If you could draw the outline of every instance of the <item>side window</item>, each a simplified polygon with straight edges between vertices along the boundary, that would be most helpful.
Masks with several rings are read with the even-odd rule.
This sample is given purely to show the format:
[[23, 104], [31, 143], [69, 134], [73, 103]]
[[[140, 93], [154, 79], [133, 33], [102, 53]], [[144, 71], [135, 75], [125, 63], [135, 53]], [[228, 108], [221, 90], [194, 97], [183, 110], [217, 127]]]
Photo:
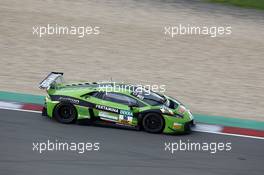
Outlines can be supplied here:
[[92, 96], [97, 98], [102, 99], [103, 97], [103, 93], [101, 92], [97, 92], [92, 95]]
[[93, 91], [95, 92], [92, 92], [82, 95], [82, 97], [87, 98], [91, 96], [94, 97], [102, 99], [102, 93], [97, 91]]
[[134, 99], [128, 96], [116, 93], [112, 93], [108, 92], [109, 93], [105, 93], [103, 96], [104, 101], [105, 100], [114, 102], [119, 103], [126, 105], [132, 105], [137, 104], [137, 101]]

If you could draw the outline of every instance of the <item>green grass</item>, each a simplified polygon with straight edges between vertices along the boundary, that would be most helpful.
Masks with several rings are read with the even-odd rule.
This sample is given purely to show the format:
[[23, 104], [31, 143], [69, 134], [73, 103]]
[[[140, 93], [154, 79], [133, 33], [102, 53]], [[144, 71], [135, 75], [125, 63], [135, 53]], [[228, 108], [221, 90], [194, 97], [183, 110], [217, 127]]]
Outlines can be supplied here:
[[209, 0], [209, 2], [213, 2], [218, 3], [228, 4], [242, 7], [247, 8], [252, 8], [257, 9], [264, 10], [264, 0]]

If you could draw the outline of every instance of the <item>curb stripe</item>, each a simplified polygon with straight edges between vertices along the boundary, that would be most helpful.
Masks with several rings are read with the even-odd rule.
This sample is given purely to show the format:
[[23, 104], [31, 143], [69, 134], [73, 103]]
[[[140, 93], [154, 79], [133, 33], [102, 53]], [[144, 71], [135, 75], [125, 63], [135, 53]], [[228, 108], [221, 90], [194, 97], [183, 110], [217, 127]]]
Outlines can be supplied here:
[[262, 121], [258, 121], [247, 119], [231, 118], [220, 116], [211, 116], [199, 114], [194, 114], [194, 116], [197, 122], [209, 124], [215, 125], [219, 125], [232, 127], [245, 128], [259, 130], [263, 130], [264, 132], [264, 122]]
[[0, 109], [8, 110], [17, 111], [25, 112], [36, 113], [43, 113], [40, 111], [26, 110], [22, 109], [8, 108], [3, 108], [5, 107], [1, 108], [0, 106]]
[[38, 111], [42, 111], [43, 106], [34, 104], [23, 104], [21, 108], [22, 109], [27, 110]]
[[225, 133], [237, 134], [242, 135], [246, 135], [260, 137], [264, 137], [264, 131], [255, 130], [243, 128], [229, 127], [224, 127], [222, 132]]
[[0, 108], [9, 108], [20, 109], [22, 105], [18, 103], [12, 102], [10, 102], [0, 101]]

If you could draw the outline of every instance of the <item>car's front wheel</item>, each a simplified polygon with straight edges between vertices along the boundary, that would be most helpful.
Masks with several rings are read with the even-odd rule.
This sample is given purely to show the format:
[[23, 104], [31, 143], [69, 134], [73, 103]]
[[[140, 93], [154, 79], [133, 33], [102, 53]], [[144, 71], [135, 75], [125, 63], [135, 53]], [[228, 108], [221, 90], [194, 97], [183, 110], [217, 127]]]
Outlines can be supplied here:
[[145, 131], [152, 133], [161, 133], [164, 127], [164, 120], [162, 116], [157, 113], [149, 113], [145, 115], [142, 122], [142, 125]]
[[54, 116], [56, 120], [62, 123], [68, 124], [73, 123], [76, 121], [77, 117], [77, 112], [75, 108], [72, 104], [66, 103], [59, 103], [55, 108], [54, 112]]

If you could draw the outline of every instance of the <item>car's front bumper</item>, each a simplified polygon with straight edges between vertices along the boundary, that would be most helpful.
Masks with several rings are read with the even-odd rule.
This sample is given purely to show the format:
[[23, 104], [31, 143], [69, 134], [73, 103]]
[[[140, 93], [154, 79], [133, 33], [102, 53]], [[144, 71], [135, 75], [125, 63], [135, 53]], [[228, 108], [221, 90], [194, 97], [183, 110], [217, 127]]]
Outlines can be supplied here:
[[186, 133], [190, 133], [192, 131], [191, 127], [192, 129], [195, 125], [195, 124], [194, 120], [192, 120], [184, 124], [184, 130]]
[[190, 120], [182, 118], [177, 118], [169, 116], [164, 116], [165, 122], [165, 126], [163, 132], [163, 133], [170, 134], [184, 133], [188, 133], [191, 132], [191, 128], [195, 125], [195, 123], [193, 119]]

